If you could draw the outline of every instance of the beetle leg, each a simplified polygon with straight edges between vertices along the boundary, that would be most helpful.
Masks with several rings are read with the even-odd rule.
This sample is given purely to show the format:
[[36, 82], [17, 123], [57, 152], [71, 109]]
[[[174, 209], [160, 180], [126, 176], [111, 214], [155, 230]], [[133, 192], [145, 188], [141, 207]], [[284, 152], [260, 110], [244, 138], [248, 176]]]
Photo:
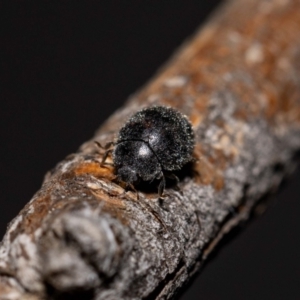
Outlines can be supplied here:
[[168, 232], [168, 229], [166, 224], [160, 214], [151, 207], [147, 202], [143, 202], [143, 203], [146, 207], [149, 212], [153, 215], [162, 226], [164, 232]]
[[165, 187], [165, 178], [163, 173], [162, 172], [162, 177], [160, 178], [162, 178], [158, 187], [158, 192], [160, 199], [163, 195], [163, 194]]
[[107, 163], [105, 162], [108, 156], [113, 150], [111, 149], [109, 150], [107, 150], [104, 154], [101, 161], [100, 166], [103, 167], [105, 163], [105, 165], [112, 165], [110, 166], [114, 165], [111, 163]]
[[173, 173], [170, 173], [166, 175], [167, 177], [175, 181], [176, 181], [175, 189], [178, 191], [181, 191], [181, 187], [180, 189], [179, 184], [180, 181], [178, 177]]
[[138, 191], [137, 191], [132, 183], [125, 182], [120, 179], [118, 175], [117, 174], [116, 179], [119, 183], [122, 188], [124, 189], [124, 193], [121, 195], [125, 195], [128, 190], [128, 187], [136, 193], [137, 199], [138, 201], [139, 199], [139, 195]]
[[129, 183], [126, 184], [136, 193], [137, 199], [138, 201], [139, 199], [139, 194], [137, 190], [135, 188], [133, 184]]

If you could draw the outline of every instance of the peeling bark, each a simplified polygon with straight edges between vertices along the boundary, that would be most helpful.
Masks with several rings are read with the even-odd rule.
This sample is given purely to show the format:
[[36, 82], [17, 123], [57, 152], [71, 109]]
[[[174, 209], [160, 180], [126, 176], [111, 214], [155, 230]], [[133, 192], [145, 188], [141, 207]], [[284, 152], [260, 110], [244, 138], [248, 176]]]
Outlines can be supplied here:
[[[73, 293], [87, 299], [171, 299], [176, 293], [200, 267], [224, 235], [241, 222], [248, 219], [255, 205], [267, 194], [274, 191], [283, 179], [296, 168], [295, 158], [300, 148], [300, 32], [300, 2], [296, 0], [234, 0], [227, 2], [199, 33], [181, 49], [163, 70], [143, 89], [135, 95], [100, 128], [93, 139], [83, 144], [78, 152], [69, 156], [48, 173], [41, 188], [10, 225], [0, 247], [0, 299], [62, 299]], [[95, 140], [104, 143], [114, 140], [119, 129], [132, 114], [144, 107], [155, 104], [172, 106], [185, 113], [192, 122], [196, 137], [195, 162], [188, 165], [178, 173], [181, 191], [176, 191], [170, 182], [167, 186], [165, 199], [158, 199], [156, 183], [138, 187], [139, 197], [132, 191], [126, 191], [116, 182], [113, 167], [100, 167], [102, 157], [94, 143]]]

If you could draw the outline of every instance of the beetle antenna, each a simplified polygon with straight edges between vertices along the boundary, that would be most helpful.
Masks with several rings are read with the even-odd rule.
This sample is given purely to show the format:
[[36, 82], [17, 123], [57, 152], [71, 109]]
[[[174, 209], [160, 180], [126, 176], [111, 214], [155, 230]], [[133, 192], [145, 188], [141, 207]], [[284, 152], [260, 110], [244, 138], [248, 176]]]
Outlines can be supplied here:
[[100, 142], [96, 141], [93, 142], [98, 146], [98, 147], [102, 149], [107, 150], [112, 146], [116, 145], [115, 144], [113, 141], [106, 143], [103, 147], [102, 144]]

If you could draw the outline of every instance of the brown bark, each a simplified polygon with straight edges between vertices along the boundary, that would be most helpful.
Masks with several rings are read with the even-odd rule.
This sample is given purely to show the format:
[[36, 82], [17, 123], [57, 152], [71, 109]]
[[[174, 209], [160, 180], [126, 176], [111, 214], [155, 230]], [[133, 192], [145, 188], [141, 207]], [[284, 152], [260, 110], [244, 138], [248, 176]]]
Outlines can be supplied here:
[[[295, 157], [300, 148], [300, 44], [300, 0], [235, 0], [228, 2], [210, 22], [186, 44], [160, 73], [143, 89], [135, 95], [100, 128], [93, 139], [83, 144], [78, 152], [69, 156], [47, 175], [41, 189], [11, 223], [0, 247], [0, 299], [35, 299], [65, 297], [70, 292], [93, 299], [170, 299], [178, 290], [199, 268], [224, 235], [243, 220], [247, 220], [258, 201], [277, 187], [285, 176], [295, 169]], [[186, 114], [191, 121], [196, 135], [195, 161], [179, 172], [181, 192], [176, 191], [170, 183], [167, 188], [165, 199], [158, 199], [156, 185], [139, 188], [139, 200], [133, 191], [126, 192], [114, 179], [113, 167], [100, 167], [101, 156], [93, 141], [105, 143], [114, 139], [119, 129], [128, 117], [143, 107], [156, 104], [172, 106]]]

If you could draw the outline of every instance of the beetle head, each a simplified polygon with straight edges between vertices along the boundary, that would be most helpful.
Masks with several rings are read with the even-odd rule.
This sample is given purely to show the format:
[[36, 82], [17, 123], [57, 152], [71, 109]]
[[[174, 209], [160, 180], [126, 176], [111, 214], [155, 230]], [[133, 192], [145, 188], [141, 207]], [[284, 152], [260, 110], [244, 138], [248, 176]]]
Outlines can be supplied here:
[[118, 170], [117, 174], [119, 179], [124, 182], [131, 183], [129, 184], [133, 184], [137, 182], [138, 182], [138, 176], [135, 170], [133, 169], [129, 166], [124, 166], [119, 169]]

